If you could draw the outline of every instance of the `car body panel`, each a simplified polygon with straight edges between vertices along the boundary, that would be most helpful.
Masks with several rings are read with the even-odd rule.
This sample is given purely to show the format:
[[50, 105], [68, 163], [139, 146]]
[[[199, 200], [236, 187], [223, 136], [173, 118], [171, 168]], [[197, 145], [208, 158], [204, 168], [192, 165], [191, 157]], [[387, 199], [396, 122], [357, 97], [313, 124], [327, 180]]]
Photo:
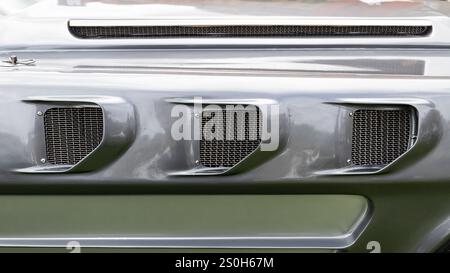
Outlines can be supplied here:
[[332, 195], [219, 195], [94, 195], [84, 196], [76, 195], [2, 196], [0, 201], [2, 209], [1, 216], [3, 223], [0, 232], [0, 244], [4, 246], [53, 247], [63, 246], [71, 241], [76, 241], [84, 247], [133, 248], [156, 248], [160, 247], [173, 248], [297, 248], [316, 248], [329, 249], [344, 248], [354, 243], [367, 223], [370, 216], [367, 201], [360, 196]]
[[[439, 47], [450, 45], [450, 31], [447, 5], [434, 1], [383, 1], [373, 4], [362, 1], [326, 1], [322, 2], [300, 1], [244, 1], [240, 0], [228, 1], [148, 1], [131, 3], [127, 1], [85, 1], [72, 5], [65, 1], [43, 0], [19, 10], [15, 10], [0, 18], [1, 27], [0, 42], [5, 49], [55, 48], [102, 48], [139, 46], [148, 48], [149, 46], [160, 47], [224, 46], [239, 46], [255, 47], [279, 45], [284, 46], [355, 46], [360, 45], [390, 47], [418, 47], [422, 46]], [[166, 22], [172, 24], [206, 25], [219, 22], [224, 25], [232, 24], [259, 25], [271, 22], [287, 25], [309, 23], [345, 25], [357, 20], [367, 21], [364, 24], [414, 24], [422, 22], [433, 26], [433, 31], [429, 36], [412, 39], [393, 37], [377, 39], [363, 37], [355, 38], [280, 38], [276, 39], [228, 38], [154, 39], [117, 39], [113, 42], [101, 39], [93, 40], [76, 39], [67, 30], [71, 20], [91, 20], [95, 24], [96, 20], [110, 20], [119, 22], [129, 20], [134, 21], [145, 20], [146, 24]]]
[[[356, 1], [333, 3], [234, 1], [235, 6], [198, 1], [162, 5], [158, 0], [146, 5], [119, 5], [94, 1], [81, 1], [79, 6], [69, 6], [63, 1], [56, 7], [53, 1], [44, 1], [1, 18], [0, 59], [7, 61], [10, 56], [17, 55], [20, 60], [35, 60], [33, 65], [0, 64], [0, 139], [4, 148], [0, 150], [0, 214], [3, 220], [0, 226], [0, 244], [7, 250], [30, 250], [25, 243], [8, 244], [8, 238], [31, 239], [61, 236], [54, 251], [64, 249], [66, 242], [89, 235], [89, 230], [101, 237], [129, 240], [126, 251], [157, 251], [170, 249], [174, 245], [148, 245], [142, 249], [143, 239], [157, 238], [156, 233], [172, 237], [183, 236], [182, 230], [200, 237], [223, 234], [225, 226], [263, 233], [280, 227], [278, 222], [258, 227], [266, 209], [275, 217], [278, 209], [285, 212], [286, 228], [309, 239], [287, 248], [267, 240], [257, 249], [228, 240], [226, 249], [221, 244], [189, 246], [176, 245], [178, 251], [332, 251], [367, 252], [369, 242], [380, 242], [381, 252], [434, 252], [449, 239], [450, 191], [450, 174], [446, 167], [450, 162], [448, 126], [450, 122], [450, 40], [438, 34], [448, 28], [448, 5], [431, 1], [382, 3], [378, 6]], [[298, 20], [325, 18], [352, 20], [355, 13], [361, 18], [378, 19], [393, 16], [402, 19], [430, 20], [439, 31], [426, 39], [230, 39], [118, 40], [84, 41], [71, 36], [67, 29], [69, 19], [170, 19], [179, 13], [207, 21], [212, 17], [233, 20], [239, 17], [248, 20], [275, 19], [267, 16]], [[195, 156], [187, 141], [175, 141], [170, 134], [174, 120], [171, 111], [176, 102], [190, 100], [200, 96], [206, 101], [270, 101], [279, 105], [280, 137], [279, 147], [271, 153], [255, 154], [260, 161], [252, 165], [245, 165], [234, 173], [215, 175], [186, 175], [196, 167]], [[97, 103], [104, 111], [108, 137], [115, 136], [124, 148], [110, 154], [103, 164], [90, 163], [90, 167], [56, 173], [42, 172], [43, 162], [42, 118], [38, 112], [54, 104], [69, 102]], [[417, 140], [409, 151], [388, 166], [375, 172], [350, 173], [348, 163], [349, 136], [346, 127], [351, 119], [349, 113], [359, 105], [399, 105], [412, 107], [417, 118]], [[342, 245], [309, 245], [307, 240], [332, 235], [343, 236], [362, 214], [361, 232]], [[249, 204], [242, 209], [252, 214], [245, 225], [237, 212], [248, 199]], [[115, 249], [86, 244], [91, 251], [123, 251], [120, 245]], [[89, 212], [102, 211], [98, 220]], [[311, 214], [321, 221], [308, 223]], [[350, 206], [341, 205], [349, 200], [357, 200]], [[191, 207], [184, 215], [178, 208]], [[153, 218], [166, 219], [167, 223], [155, 222]], [[97, 12], [99, 6], [105, 8], [105, 15]], [[158, 13], [149, 7], [161, 9]]]

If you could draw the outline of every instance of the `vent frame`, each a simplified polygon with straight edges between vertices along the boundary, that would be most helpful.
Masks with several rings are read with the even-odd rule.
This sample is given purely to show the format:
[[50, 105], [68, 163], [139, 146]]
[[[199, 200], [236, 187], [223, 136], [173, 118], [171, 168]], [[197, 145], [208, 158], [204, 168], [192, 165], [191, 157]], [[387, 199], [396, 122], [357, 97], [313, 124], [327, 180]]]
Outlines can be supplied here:
[[[176, 169], [168, 173], [171, 176], [211, 176], [232, 175], [248, 171], [262, 164], [277, 154], [286, 145], [287, 137], [287, 131], [284, 130], [287, 126], [288, 121], [282, 113], [287, 110], [282, 108], [279, 114], [277, 111], [275, 115], [280, 115], [279, 145], [275, 150], [263, 151], [260, 148], [262, 144], [271, 140], [262, 140], [260, 146], [241, 161], [233, 167], [205, 167], [200, 164], [200, 140], [195, 137], [191, 140], [179, 142], [178, 150], [186, 154], [185, 162]], [[264, 98], [238, 98], [228, 99], [204, 98], [200, 101], [195, 98], [174, 97], [164, 100], [173, 104], [186, 105], [192, 110], [191, 123], [191, 130], [198, 130], [196, 124], [199, 120], [203, 107], [196, 107], [200, 102], [202, 106], [207, 106], [212, 105], [222, 107], [229, 105], [251, 105], [256, 107], [260, 110], [262, 115], [269, 118], [274, 114], [270, 108], [274, 105], [277, 109], [281, 106], [277, 100]]]
[[[124, 99], [116, 96], [78, 95], [76, 96], [67, 95], [63, 96], [32, 96], [23, 98], [22, 101], [35, 106], [35, 126], [33, 146], [33, 159], [29, 165], [13, 170], [19, 173], [29, 173], [33, 174], [42, 173], [46, 174], [69, 173], [78, 173], [98, 170], [116, 160], [129, 148], [136, 138], [136, 119], [134, 106]], [[83, 159], [75, 165], [53, 165], [48, 163], [46, 159], [45, 135], [43, 114], [47, 109], [55, 107], [93, 107], [91, 106], [100, 107], [103, 113], [104, 128], [103, 133], [103, 138], [99, 146]]]

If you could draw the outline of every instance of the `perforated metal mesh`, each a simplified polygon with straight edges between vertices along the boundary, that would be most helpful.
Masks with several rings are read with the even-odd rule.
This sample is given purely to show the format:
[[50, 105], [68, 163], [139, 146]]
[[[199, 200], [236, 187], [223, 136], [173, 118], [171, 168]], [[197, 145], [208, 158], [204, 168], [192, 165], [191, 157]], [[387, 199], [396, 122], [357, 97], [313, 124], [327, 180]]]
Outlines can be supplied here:
[[372, 37], [392, 37], [390, 36], [404, 37], [425, 36], [432, 32], [432, 26], [410, 26], [400, 25], [396, 26], [376, 25], [345, 25], [341, 26], [329, 25], [228, 25], [226, 26], [69, 26], [69, 30], [75, 37], [85, 39], [102, 39], [125, 38], [131, 39], [146, 38], [209, 38], [270, 37]]
[[200, 142], [200, 164], [206, 167], [232, 167], [256, 150], [261, 142], [261, 132], [262, 120], [260, 111], [257, 107], [251, 106], [244, 109], [228, 110], [223, 109], [219, 111], [203, 111], [202, 116], [202, 138]]
[[101, 108], [97, 107], [67, 108], [52, 108], [47, 110], [44, 115], [45, 138], [47, 161], [52, 164], [73, 165], [79, 162], [99, 145], [103, 137], [103, 114]]
[[352, 147], [351, 156], [351, 161], [353, 165], [368, 166], [382, 166], [390, 163], [406, 152], [410, 144], [411, 136], [411, 111], [408, 109], [395, 109], [391, 110], [354, 110], [353, 117]]

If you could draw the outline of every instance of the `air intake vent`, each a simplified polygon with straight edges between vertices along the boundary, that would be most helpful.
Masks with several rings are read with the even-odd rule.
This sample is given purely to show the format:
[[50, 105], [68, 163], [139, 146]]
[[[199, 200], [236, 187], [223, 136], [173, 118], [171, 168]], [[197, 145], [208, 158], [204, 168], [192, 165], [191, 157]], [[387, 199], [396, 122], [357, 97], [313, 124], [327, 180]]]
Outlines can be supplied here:
[[352, 142], [351, 161], [353, 165], [362, 166], [384, 166], [390, 163], [407, 151], [410, 146], [412, 131], [412, 111], [407, 108], [402, 108], [398, 109], [385, 109], [387, 110], [365, 109], [357, 110], [353, 112], [353, 123]]
[[257, 149], [261, 142], [261, 133], [262, 119], [260, 111], [256, 106], [247, 106], [240, 109], [228, 110], [223, 109], [219, 111], [203, 111], [202, 116], [202, 138], [200, 142], [200, 164], [205, 167], [233, 167], [250, 154]]
[[228, 25], [194, 26], [126, 26], [122, 25], [118, 26], [73, 26], [69, 24], [69, 30], [72, 35], [78, 38], [85, 39], [128, 39], [151, 38], [261, 38], [265, 37], [272, 38], [304, 38], [327, 37], [349, 38], [356, 37], [423, 37], [428, 35], [432, 32], [432, 27], [427, 25], [423, 26], [419, 25]]
[[83, 107], [79, 108], [73, 107], [66, 107], [62, 108], [51, 108], [46, 111], [44, 115], [45, 138], [46, 148], [47, 162], [51, 164], [66, 165], [75, 165], [96, 148], [100, 143], [103, 137], [103, 115], [101, 107]]

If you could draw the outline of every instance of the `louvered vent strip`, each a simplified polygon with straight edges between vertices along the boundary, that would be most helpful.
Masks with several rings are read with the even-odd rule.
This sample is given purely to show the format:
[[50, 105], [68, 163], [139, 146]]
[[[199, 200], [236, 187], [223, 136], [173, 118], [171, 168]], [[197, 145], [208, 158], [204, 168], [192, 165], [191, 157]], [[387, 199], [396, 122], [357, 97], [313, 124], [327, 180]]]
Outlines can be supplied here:
[[83, 39], [115, 39], [164, 38], [250, 38], [255, 37], [292, 38], [337, 37], [343, 38], [360, 37], [421, 37], [429, 35], [432, 30], [432, 26], [408, 25], [221, 25], [217, 26], [69, 26], [69, 30], [75, 37]]

